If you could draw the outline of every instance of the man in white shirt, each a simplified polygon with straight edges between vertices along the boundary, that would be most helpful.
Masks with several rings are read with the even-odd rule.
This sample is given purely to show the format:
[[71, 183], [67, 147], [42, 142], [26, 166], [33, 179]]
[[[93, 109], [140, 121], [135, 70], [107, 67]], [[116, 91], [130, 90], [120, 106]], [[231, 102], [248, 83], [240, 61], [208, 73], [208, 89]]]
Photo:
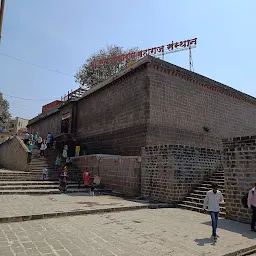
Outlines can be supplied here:
[[219, 214], [220, 208], [219, 204], [222, 202], [223, 202], [223, 197], [222, 193], [218, 190], [216, 189], [218, 188], [217, 184], [212, 184], [212, 190], [208, 191], [205, 198], [203, 207], [204, 211], [208, 208], [208, 210], [210, 214], [212, 222], [212, 236], [213, 236], [215, 241], [217, 240], [217, 236], [216, 232], [217, 228]]

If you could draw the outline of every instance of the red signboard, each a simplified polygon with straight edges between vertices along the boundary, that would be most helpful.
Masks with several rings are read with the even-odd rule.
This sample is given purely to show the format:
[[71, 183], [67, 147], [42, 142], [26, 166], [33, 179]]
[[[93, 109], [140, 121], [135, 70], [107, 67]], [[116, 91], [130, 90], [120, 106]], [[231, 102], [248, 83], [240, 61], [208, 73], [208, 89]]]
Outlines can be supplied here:
[[70, 118], [70, 113], [67, 113], [62, 115], [62, 120], [64, 120]]
[[[173, 52], [185, 50], [192, 48], [195, 48], [197, 43], [197, 38], [193, 38], [195, 39], [191, 39], [177, 42], [172, 41], [172, 43], [165, 46], [164, 45], [143, 50], [136, 52], [129, 53], [111, 57], [112, 58], [105, 58], [96, 60], [96, 59], [91, 62], [90, 64], [92, 68], [97, 64], [105, 64], [109, 62], [120, 62], [132, 60], [138, 57], [140, 58], [145, 56], [148, 55], [152, 55], [167, 54]], [[167, 50], [164, 50], [166, 46]]]

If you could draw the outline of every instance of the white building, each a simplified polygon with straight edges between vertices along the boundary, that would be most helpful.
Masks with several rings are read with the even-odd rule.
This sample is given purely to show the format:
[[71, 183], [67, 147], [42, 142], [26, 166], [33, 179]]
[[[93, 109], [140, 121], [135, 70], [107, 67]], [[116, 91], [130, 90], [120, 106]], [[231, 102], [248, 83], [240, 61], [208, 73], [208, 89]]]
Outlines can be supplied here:
[[7, 126], [7, 131], [14, 134], [17, 134], [20, 129], [25, 128], [26, 128], [27, 125], [29, 120], [27, 119], [22, 118], [18, 117], [17, 117], [13, 119], [10, 119]]

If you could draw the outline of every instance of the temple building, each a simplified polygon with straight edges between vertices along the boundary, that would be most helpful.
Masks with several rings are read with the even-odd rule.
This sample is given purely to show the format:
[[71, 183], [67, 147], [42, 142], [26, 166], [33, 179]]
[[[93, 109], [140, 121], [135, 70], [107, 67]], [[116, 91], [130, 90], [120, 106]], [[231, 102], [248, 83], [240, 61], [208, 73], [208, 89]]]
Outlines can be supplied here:
[[78, 145], [85, 144], [89, 152], [126, 155], [140, 155], [142, 147], [147, 145], [176, 144], [215, 149], [222, 149], [222, 138], [255, 135], [256, 119], [256, 99], [230, 87], [200, 75], [151, 56], [146, 56], [133, 65], [87, 91], [82, 89], [72, 93], [60, 102], [29, 121], [28, 126], [30, 132], [37, 132], [44, 137], [49, 131], [53, 134], [57, 142]]

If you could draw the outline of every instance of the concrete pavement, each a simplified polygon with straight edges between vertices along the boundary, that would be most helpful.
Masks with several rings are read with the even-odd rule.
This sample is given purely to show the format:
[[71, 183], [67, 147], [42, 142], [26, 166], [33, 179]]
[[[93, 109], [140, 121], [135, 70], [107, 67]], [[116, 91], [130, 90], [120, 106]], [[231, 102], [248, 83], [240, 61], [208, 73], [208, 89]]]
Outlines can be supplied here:
[[256, 244], [256, 234], [249, 231], [249, 226], [244, 224], [223, 219], [220, 219], [218, 232], [220, 238], [215, 245], [210, 238], [211, 231], [209, 215], [180, 209], [170, 208], [168, 209], [148, 209], [126, 212], [99, 214], [95, 215], [79, 216], [14, 223], [4, 223], [0, 224], [0, 248], [1, 256], [64, 256], [68, 255], [79, 256], [114, 256], [162, 256], [170, 255], [179, 256], [194, 256], [209, 255], [213, 256], [224, 255]]
[[85, 193], [77, 193], [73, 194], [67, 194], [37, 195], [39, 196], [31, 195], [0, 195], [0, 223], [7, 222], [11, 222], [25, 220], [58, 217], [72, 215], [88, 214], [93, 213], [115, 211], [131, 210], [135, 209], [159, 206], [166, 208], [167, 204], [159, 204], [151, 203], [145, 200], [125, 200], [119, 197], [110, 196], [104, 195], [92, 197]]

